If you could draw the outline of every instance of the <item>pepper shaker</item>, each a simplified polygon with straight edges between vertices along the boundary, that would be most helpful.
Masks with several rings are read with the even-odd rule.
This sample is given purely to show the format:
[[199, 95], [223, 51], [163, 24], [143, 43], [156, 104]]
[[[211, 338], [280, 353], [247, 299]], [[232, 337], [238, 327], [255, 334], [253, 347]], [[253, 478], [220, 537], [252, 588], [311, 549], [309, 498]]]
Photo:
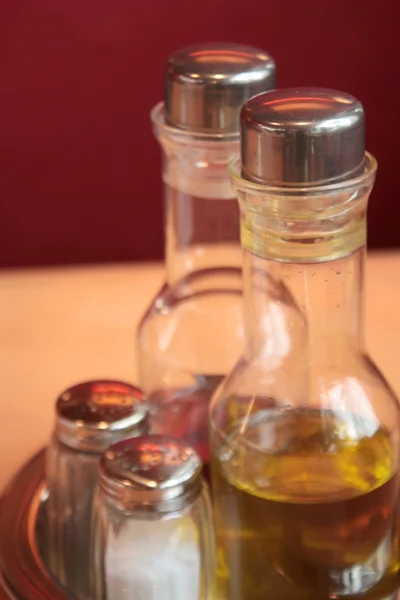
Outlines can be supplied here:
[[92, 510], [94, 491], [96, 487], [98, 462], [101, 454], [114, 442], [146, 432], [148, 411], [141, 391], [132, 385], [116, 381], [88, 381], [69, 388], [60, 395], [56, 403], [56, 418], [55, 429], [46, 456], [46, 476], [48, 492], [47, 507], [47, 514], [49, 533], [49, 552], [46, 558], [50, 571], [60, 584], [79, 599], [91, 598], [89, 570], [89, 560]]
[[183, 442], [162, 435], [147, 435], [118, 443], [110, 448], [101, 458], [99, 469], [99, 486], [94, 512], [94, 545], [92, 570], [96, 600], [127, 600], [134, 597], [143, 600], [207, 600], [211, 598], [215, 566], [214, 543], [210, 503], [207, 485], [201, 475], [201, 460], [195, 451]]

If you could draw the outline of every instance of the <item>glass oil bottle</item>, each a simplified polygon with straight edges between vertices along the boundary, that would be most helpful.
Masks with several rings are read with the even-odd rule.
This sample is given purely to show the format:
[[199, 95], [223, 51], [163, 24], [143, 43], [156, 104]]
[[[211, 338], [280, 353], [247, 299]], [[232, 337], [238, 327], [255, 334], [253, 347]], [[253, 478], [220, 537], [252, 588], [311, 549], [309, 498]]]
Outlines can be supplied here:
[[207, 470], [209, 461], [208, 440], [208, 409], [210, 397], [224, 375], [231, 369], [241, 352], [243, 339], [241, 257], [239, 229], [239, 213], [228, 171], [228, 163], [239, 150], [239, 111], [244, 102], [252, 96], [275, 87], [275, 67], [273, 59], [263, 51], [246, 46], [227, 44], [211, 44], [182, 49], [169, 57], [166, 70], [166, 100], [155, 107], [152, 113], [153, 126], [163, 151], [163, 172], [166, 217], [166, 282], [152, 302], [140, 325], [137, 338], [139, 384], [148, 396], [152, 409], [151, 432], [186, 439], [199, 453]]
[[345, 93], [318, 89], [288, 89], [259, 95], [244, 106], [241, 115], [241, 158], [232, 164], [231, 172], [241, 211], [241, 237], [244, 253], [245, 342], [243, 355], [215, 394], [210, 407], [213, 487], [218, 545], [218, 597], [222, 600], [323, 600], [344, 598], [390, 599], [399, 582], [399, 402], [365, 350], [363, 296], [367, 204], [376, 173], [376, 160], [364, 150], [365, 120], [361, 103]]

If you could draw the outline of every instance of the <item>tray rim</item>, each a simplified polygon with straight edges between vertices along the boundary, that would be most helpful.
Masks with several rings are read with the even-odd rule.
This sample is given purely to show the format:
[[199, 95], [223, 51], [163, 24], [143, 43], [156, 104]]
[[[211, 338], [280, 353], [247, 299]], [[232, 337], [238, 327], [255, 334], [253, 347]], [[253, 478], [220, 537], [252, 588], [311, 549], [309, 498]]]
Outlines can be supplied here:
[[67, 594], [57, 585], [48, 572], [40, 556], [36, 541], [36, 524], [37, 516], [45, 488], [44, 471], [46, 449], [41, 449], [20, 469], [5, 488], [0, 498], [0, 599], [13, 598], [20, 600], [68, 600]]

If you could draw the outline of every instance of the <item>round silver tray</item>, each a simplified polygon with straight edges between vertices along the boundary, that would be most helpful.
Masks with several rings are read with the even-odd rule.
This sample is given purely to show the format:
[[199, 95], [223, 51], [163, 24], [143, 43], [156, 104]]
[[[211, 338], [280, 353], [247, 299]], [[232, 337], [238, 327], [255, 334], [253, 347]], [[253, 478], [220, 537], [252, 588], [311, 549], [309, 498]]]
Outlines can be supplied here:
[[[46, 492], [44, 478], [44, 464], [45, 450], [42, 450], [23, 466], [6, 488], [0, 498], [0, 600], [71, 600], [72, 596], [57, 585], [46, 568], [45, 563], [47, 534], [44, 513], [46, 498]], [[400, 600], [400, 594], [395, 593], [381, 600]]]
[[23, 466], [4, 491], [0, 499], [0, 600], [67, 600], [68, 596], [54, 581], [49, 574], [42, 558], [45, 554], [46, 529], [44, 515], [44, 505], [46, 498], [44, 480], [44, 449]]

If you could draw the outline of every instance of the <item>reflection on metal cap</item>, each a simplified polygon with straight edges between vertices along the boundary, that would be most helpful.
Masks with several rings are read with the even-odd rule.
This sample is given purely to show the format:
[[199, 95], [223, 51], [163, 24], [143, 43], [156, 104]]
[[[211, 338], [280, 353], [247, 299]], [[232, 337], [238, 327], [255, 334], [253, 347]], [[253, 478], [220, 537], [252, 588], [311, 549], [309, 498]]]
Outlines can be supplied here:
[[247, 101], [241, 112], [241, 140], [242, 174], [244, 178], [257, 182], [271, 185], [313, 183], [332, 181], [338, 181], [355, 177], [361, 173], [364, 165], [365, 145], [365, 120], [363, 107], [359, 101], [350, 95], [332, 90], [307, 88], [274, 90]]
[[239, 112], [243, 105], [250, 97], [275, 88], [275, 63], [271, 56], [259, 49], [242, 45], [218, 43], [216, 44], [204, 44], [179, 50], [169, 57], [166, 68], [166, 94], [165, 105], [166, 119], [169, 125], [198, 132], [223, 133], [239, 132]]
[[144, 433], [147, 426], [148, 408], [143, 399], [143, 392], [133, 385], [117, 381], [101, 380], [81, 383], [66, 390], [58, 397], [56, 404], [56, 434], [59, 440], [66, 445], [73, 448], [96, 452], [101, 452], [120, 439]]
[[147, 435], [116, 443], [102, 456], [100, 463], [100, 486], [110, 499], [114, 500], [125, 508], [138, 508], [158, 512], [175, 510], [191, 500], [198, 494], [201, 486], [201, 473], [202, 463], [197, 453], [183, 442], [166, 436], [152, 435]]

